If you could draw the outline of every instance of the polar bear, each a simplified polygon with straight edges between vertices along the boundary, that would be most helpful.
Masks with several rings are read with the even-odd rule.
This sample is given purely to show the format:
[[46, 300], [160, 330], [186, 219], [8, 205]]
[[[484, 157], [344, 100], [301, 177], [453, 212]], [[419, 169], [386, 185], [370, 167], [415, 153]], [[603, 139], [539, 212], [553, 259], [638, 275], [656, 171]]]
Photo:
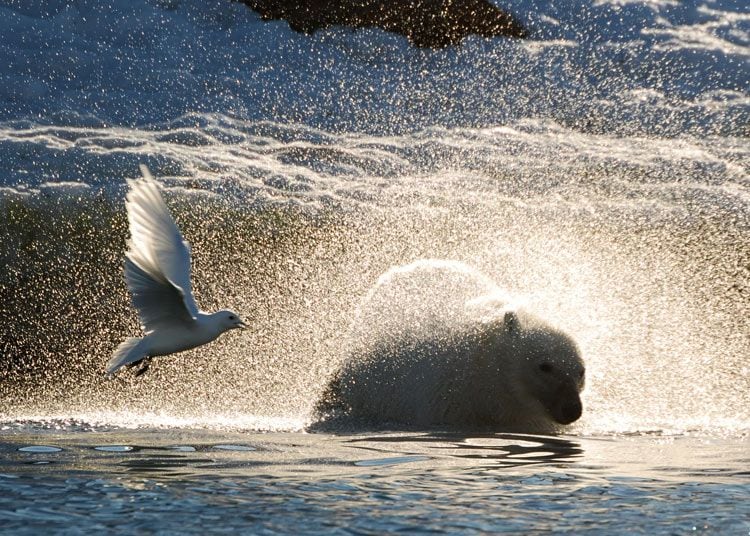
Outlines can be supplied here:
[[[547, 433], [556, 431], [580, 418], [582, 411], [581, 393], [585, 380], [585, 367], [578, 348], [571, 337], [523, 309], [513, 308], [486, 277], [462, 264], [443, 261], [419, 261], [384, 274], [362, 303], [351, 353], [328, 383], [316, 409], [322, 423], [357, 420], [380, 425], [487, 427], [500, 431]], [[420, 287], [423, 291], [414, 300], [414, 291]]]

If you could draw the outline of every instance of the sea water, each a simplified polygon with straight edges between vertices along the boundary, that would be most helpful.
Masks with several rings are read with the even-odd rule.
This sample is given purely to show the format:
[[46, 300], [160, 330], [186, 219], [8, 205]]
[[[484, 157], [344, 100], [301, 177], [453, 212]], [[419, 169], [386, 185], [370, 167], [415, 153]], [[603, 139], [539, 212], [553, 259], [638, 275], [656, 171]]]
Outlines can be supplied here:
[[[507, 2], [532, 33], [530, 41], [469, 38], [458, 48], [414, 49], [402, 38], [377, 30], [332, 29], [309, 36], [295, 34], [282, 22], [264, 22], [240, 3], [191, 1], [27, 2], [0, 1], [0, 209], [0, 518], [4, 532], [152, 532], [534, 532], [749, 533], [750, 394], [750, 142], [750, 47], [748, 6], [732, 0]], [[559, 436], [509, 435], [490, 430], [434, 429], [399, 430], [389, 423], [315, 432], [312, 407], [351, 346], [351, 334], [378, 336], [372, 327], [393, 309], [408, 318], [445, 266], [458, 264], [476, 271], [520, 305], [568, 332], [578, 343], [588, 367], [583, 417]], [[196, 301], [206, 310], [230, 306], [252, 325], [195, 351], [156, 361], [147, 376], [104, 381], [101, 372], [114, 347], [139, 329], [121, 274], [128, 230], [123, 207], [126, 178], [137, 176], [139, 164], [147, 164], [164, 187], [166, 200], [192, 249]], [[409, 292], [395, 292], [379, 318], [362, 317], [360, 305], [382, 273], [423, 258], [425, 279]]]
[[431, 533], [491, 533], [570, 532], [590, 534], [695, 533], [747, 534], [750, 529], [748, 494], [748, 440], [683, 435], [641, 434], [614, 436], [542, 436], [464, 433], [436, 431], [360, 433], [343, 435], [286, 433], [221, 432], [188, 428], [127, 430], [89, 426], [81, 422], [49, 422], [6, 424], [0, 449], [0, 520], [8, 534], [35, 534], [42, 530], [69, 534], [97, 531], [132, 533], [206, 532], [379, 534], [386, 532]]

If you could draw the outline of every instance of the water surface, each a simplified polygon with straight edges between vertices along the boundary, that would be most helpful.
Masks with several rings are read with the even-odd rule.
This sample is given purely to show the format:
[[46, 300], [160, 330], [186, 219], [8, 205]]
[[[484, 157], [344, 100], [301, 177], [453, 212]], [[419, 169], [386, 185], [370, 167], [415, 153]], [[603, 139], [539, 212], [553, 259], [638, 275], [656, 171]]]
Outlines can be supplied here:
[[0, 519], [5, 531], [27, 535], [43, 530], [68, 533], [97, 531], [142, 532], [346, 533], [367, 534], [402, 531], [412, 533], [465, 533], [554, 531], [584, 533], [618, 533], [679, 534], [695, 532], [746, 534], [750, 529], [750, 473], [748, 469], [750, 446], [747, 437], [714, 438], [686, 435], [550, 436], [462, 433], [444, 431], [378, 432], [338, 435], [300, 432], [266, 433], [178, 428], [105, 428], [80, 423], [6, 423], [0, 443]]

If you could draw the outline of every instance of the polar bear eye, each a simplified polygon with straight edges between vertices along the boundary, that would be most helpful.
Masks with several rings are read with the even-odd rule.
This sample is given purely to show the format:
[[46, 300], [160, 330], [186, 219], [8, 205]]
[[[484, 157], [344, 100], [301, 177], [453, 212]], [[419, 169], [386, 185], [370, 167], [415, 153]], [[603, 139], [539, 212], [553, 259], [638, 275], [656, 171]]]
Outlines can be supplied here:
[[544, 362], [539, 365], [539, 368], [542, 372], [547, 373], [551, 372], [553, 370], [553, 366], [549, 363], [548, 362]]

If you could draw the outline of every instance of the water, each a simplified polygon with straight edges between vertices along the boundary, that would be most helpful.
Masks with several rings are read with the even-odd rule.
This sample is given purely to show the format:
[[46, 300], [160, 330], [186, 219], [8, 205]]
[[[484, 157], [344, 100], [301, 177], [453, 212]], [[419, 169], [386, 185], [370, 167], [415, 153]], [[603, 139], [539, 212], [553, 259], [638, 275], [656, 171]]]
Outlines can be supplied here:
[[[748, 446], [750, 434], [750, 142], [750, 46], [747, 5], [732, 0], [507, 2], [532, 33], [531, 41], [468, 38], [461, 47], [423, 51], [384, 31], [335, 29], [310, 36], [295, 35], [283, 22], [265, 23], [239, 3], [189, 0], [88, 2], [0, 0], [0, 392], [0, 521], [7, 532], [325, 532], [433, 532], [750, 533]], [[379, 423], [317, 431], [312, 410], [331, 375], [348, 356], [354, 339], [386, 342], [391, 327], [437, 313], [449, 332], [451, 312], [473, 288], [490, 289], [571, 334], [588, 366], [583, 417], [556, 436], [509, 435], [490, 430], [446, 429], [391, 430]], [[205, 309], [230, 306], [251, 323], [252, 329], [169, 359], [158, 359], [144, 378], [105, 382], [100, 374], [115, 345], [139, 331], [121, 275], [127, 232], [123, 203], [125, 179], [136, 175], [145, 163], [165, 187], [165, 197], [193, 250], [196, 301]], [[375, 308], [362, 308], [383, 273], [422, 258], [423, 275], [407, 288], [386, 288]], [[446, 285], [445, 266], [467, 275]]]
[[6, 425], [0, 467], [0, 516], [5, 530], [14, 533], [35, 533], [42, 529], [66, 532], [101, 530], [160, 532], [233, 532], [379, 533], [403, 531], [422, 533], [466, 533], [551, 531], [585, 533], [683, 533], [700, 532], [746, 534], [750, 529], [750, 507], [748, 503], [748, 440], [654, 435], [607, 437], [462, 434], [436, 431], [363, 433], [348, 435], [230, 432], [187, 429], [102, 429], [81, 423], [49, 422]]

